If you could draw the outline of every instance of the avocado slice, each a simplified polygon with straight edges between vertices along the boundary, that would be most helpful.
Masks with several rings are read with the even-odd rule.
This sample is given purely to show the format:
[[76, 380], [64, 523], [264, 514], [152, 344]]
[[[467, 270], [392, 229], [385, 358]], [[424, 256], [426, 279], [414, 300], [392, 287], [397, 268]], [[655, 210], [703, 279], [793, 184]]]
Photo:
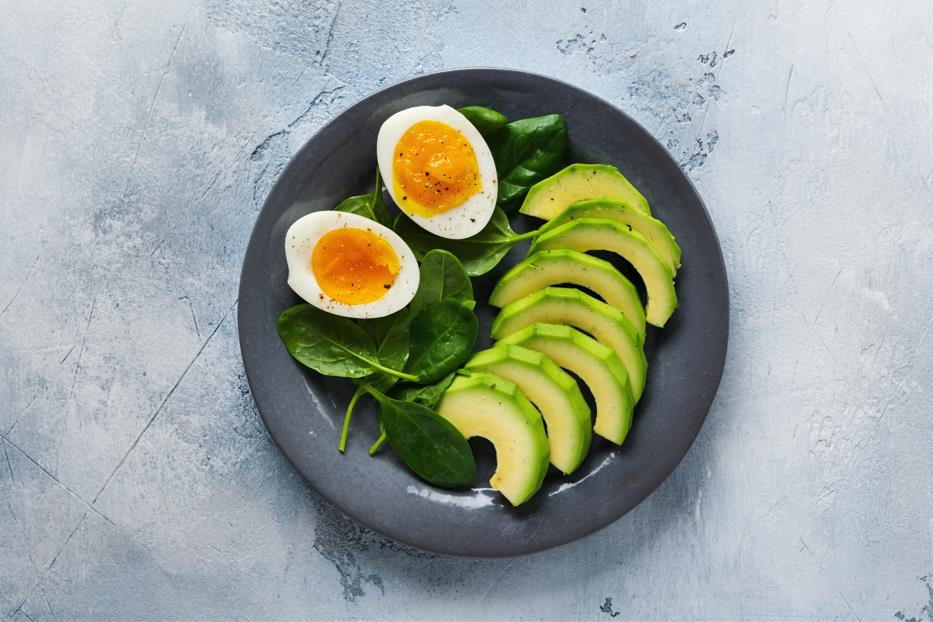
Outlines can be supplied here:
[[629, 228], [642, 234], [648, 241], [661, 259], [665, 262], [675, 277], [681, 262], [681, 250], [675, 239], [665, 224], [659, 220], [647, 215], [623, 202], [600, 198], [576, 202], [538, 230], [539, 234], [549, 231], [575, 219], [584, 218], [598, 218], [618, 221]]
[[539, 352], [515, 345], [502, 344], [478, 353], [465, 365], [468, 370], [485, 371], [514, 382], [542, 414], [546, 427], [550, 451], [550, 463], [565, 474], [573, 473], [586, 456], [591, 442], [591, 413], [576, 381], [549, 358]]
[[634, 187], [614, 166], [603, 164], [572, 164], [553, 175], [537, 183], [530, 188], [520, 209], [520, 213], [550, 221], [574, 202], [589, 199], [604, 198], [623, 202], [650, 216], [650, 211], [647, 200]]
[[571, 249], [555, 249], [535, 253], [514, 266], [498, 281], [489, 297], [489, 304], [501, 308], [518, 299], [552, 285], [569, 284], [585, 288], [593, 292], [608, 304], [620, 310], [632, 324], [640, 344], [645, 340], [645, 311], [637, 291], [632, 283], [609, 262]]
[[567, 223], [537, 237], [529, 252], [561, 248], [568, 248], [579, 251], [606, 250], [618, 254], [631, 263], [641, 276], [647, 290], [646, 321], [655, 326], [662, 328], [677, 307], [677, 299], [671, 271], [654, 250], [643, 235], [616, 221], [603, 219], [581, 218]]
[[437, 407], [437, 412], [453, 424], [465, 438], [480, 436], [490, 441], [495, 446], [497, 467], [490, 481], [491, 487], [503, 494], [513, 506], [520, 505], [532, 497], [541, 486], [549, 465], [549, 446], [541, 415], [515, 384], [499, 376], [487, 373], [472, 373], [468, 376], [458, 376], [444, 393]]
[[628, 380], [627, 372], [614, 351], [570, 326], [537, 323], [527, 327], [505, 338], [496, 345], [520, 345], [542, 353], [559, 365], [582, 379], [593, 395], [596, 403], [595, 433], [616, 444], [622, 444], [631, 426], [634, 402]]
[[599, 342], [611, 348], [626, 368], [634, 400], [638, 402], [643, 391], [646, 377], [647, 363], [644, 352], [631, 324], [620, 311], [579, 290], [567, 288], [549, 287], [512, 303], [502, 309], [493, 322], [491, 332], [493, 339], [501, 339], [535, 323], [543, 323], [569, 325], [591, 335]]

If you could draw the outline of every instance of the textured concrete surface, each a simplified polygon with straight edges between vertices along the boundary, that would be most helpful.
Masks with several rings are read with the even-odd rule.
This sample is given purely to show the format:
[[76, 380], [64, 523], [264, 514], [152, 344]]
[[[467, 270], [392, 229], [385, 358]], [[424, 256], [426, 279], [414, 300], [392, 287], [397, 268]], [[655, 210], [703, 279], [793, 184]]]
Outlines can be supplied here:
[[[412, 3], [227, 0], [28, 2], [0, 0], [0, 508], [0, 620], [140, 619], [770, 619], [933, 620], [933, 270], [933, 7], [927, 1], [855, 2], [510, 3]], [[439, 558], [394, 544], [343, 518], [306, 488], [269, 440], [246, 387], [238, 349], [234, 311], [241, 258], [258, 208], [288, 156], [336, 112], [384, 84], [436, 69], [470, 65], [508, 66], [552, 74], [599, 93], [635, 116], [670, 148], [704, 195], [721, 238], [732, 285], [732, 339], [726, 372], [715, 406], [695, 446], [671, 478], [636, 511], [589, 539], [536, 556], [496, 561]]]

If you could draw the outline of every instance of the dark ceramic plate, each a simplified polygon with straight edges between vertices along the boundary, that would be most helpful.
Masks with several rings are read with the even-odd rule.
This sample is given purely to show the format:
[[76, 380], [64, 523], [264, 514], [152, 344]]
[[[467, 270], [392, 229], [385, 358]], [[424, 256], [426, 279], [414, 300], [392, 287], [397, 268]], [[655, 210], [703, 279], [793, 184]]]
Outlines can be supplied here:
[[[615, 521], [639, 503], [669, 475], [695, 439], [716, 392], [724, 365], [729, 321], [727, 280], [717, 237], [699, 195], [666, 150], [641, 126], [609, 103], [575, 87], [547, 77], [509, 70], [465, 69], [416, 77], [373, 94], [337, 116], [298, 151], [278, 180], [258, 217], [245, 257], [239, 296], [239, 334], [245, 367], [252, 392], [269, 432], [295, 467], [317, 492], [356, 520], [395, 539], [434, 552], [476, 556], [505, 556], [538, 551], [583, 537]], [[565, 478], [552, 470], [539, 493], [528, 503], [515, 509], [485, 484], [495, 465], [490, 445], [474, 441], [479, 473], [473, 489], [451, 491], [434, 488], [413, 476], [390, 450], [371, 458], [366, 451], [377, 435], [375, 407], [369, 402], [357, 409], [346, 454], [336, 451], [344, 409], [354, 389], [349, 381], [318, 376], [292, 360], [276, 335], [276, 318], [282, 310], [299, 301], [286, 284], [284, 234], [291, 223], [305, 213], [331, 208], [346, 196], [370, 191], [375, 168], [375, 141], [380, 124], [391, 114], [408, 106], [445, 104], [456, 107], [473, 104], [489, 105], [513, 119], [558, 111], [565, 116], [572, 144], [572, 161], [610, 163], [618, 166], [648, 200], [655, 215], [667, 223], [683, 249], [683, 267], [676, 280], [680, 306], [664, 330], [649, 330], [647, 349], [649, 372], [645, 395], [637, 408], [634, 427], [623, 447], [617, 448], [595, 437], [588, 458], [574, 475]], [[479, 347], [486, 346], [492, 311], [484, 303], [497, 276], [520, 259], [527, 247], [514, 249], [496, 271], [475, 282], [481, 326]], [[512, 224], [521, 232], [535, 225], [516, 217]]]

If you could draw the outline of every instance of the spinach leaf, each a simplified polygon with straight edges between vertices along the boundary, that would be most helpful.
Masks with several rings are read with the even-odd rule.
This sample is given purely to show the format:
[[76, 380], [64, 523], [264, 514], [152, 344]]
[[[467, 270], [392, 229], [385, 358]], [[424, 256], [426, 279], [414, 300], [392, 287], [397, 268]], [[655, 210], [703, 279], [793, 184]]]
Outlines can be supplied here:
[[377, 167], [376, 173], [375, 188], [372, 193], [352, 196], [340, 202], [333, 210], [357, 214], [385, 225], [391, 227], [392, 221], [383, 197], [381, 173]]
[[450, 298], [465, 303], [474, 301], [472, 286], [470, 279], [457, 258], [449, 252], [441, 249], [434, 249], [425, 254], [420, 267], [420, 278], [419, 287], [411, 304], [411, 310], [415, 314], [428, 304]]
[[455, 373], [451, 373], [435, 383], [427, 385], [420, 385], [409, 383], [398, 384], [390, 393], [390, 397], [402, 401], [416, 403], [434, 409], [443, 394], [452, 382], [456, 375]]
[[[395, 313], [379, 318], [357, 320], [358, 325], [374, 340], [376, 355], [380, 363], [394, 369], [403, 369], [409, 355], [409, 326], [412, 315], [410, 308], [405, 308]], [[381, 372], [355, 381], [359, 384], [368, 384], [382, 391], [387, 391], [398, 381], [397, 377]]]
[[451, 423], [426, 406], [393, 399], [374, 389], [370, 389], [370, 394], [379, 402], [381, 410], [380, 418], [391, 446], [410, 469], [429, 483], [442, 487], [455, 487], [469, 485], [475, 477], [475, 462], [467, 441]]
[[409, 308], [405, 308], [397, 312], [385, 317], [362, 320], [358, 320], [359, 325], [375, 342], [377, 359], [384, 365], [396, 369], [402, 369], [407, 361], [409, 350], [409, 338], [408, 334], [410, 321], [413, 314]]
[[496, 163], [499, 184], [498, 205], [510, 213], [517, 209], [531, 186], [554, 173], [563, 165], [569, 144], [564, 119], [559, 113], [523, 119], [509, 123], [489, 137], [487, 141]]
[[424, 259], [432, 249], [446, 250], [458, 258], [469, 276], [478, 276], [484, 274], [496, 266], [512, 246], [519, 241], [537, 235], [536, 231], [519, 235], [511, 229], [508, 217], [501, 209], [496, 208], [490, 221], [485, 228], [473, 237], [458, 240], [443, 238], [429, 233], [403, 215], [399, 216], [395, 224], [395, 230], [408, 244], [419, 259]]
[[346, 212], [360, 215], [375, 221], [376, 217], [371, 208], [372, 194], [366, 194], [351, 196], [345, 199], [332, 209], [336, 211]]
[[478, 322], [475, 314], [456, 300], [449, 299], [426, 306], [414, 317], [412, 325], [418, 328], [410, 334], [410, 354], [406, 369], [408, 373], [418, 377], [416, 383], [423, 384], [435, 382], [459, 367], [469, 358], [477, 336]]
[[480, 106], [469, 106], [458, 109], [477, 129], [484, 138], [488, 138], [492, 134], [504, 126], [508, 123], [508, 118], [496, 111], [486, 107]]
[[368, 334], [350, 319], [329, 314], [306, 304], [299, 304], [284, 311], [278, 318], [277, 327], [278, 334], [291, 355], [303, 364], [325, 375], [352, 378], [361, 378], [380, 371], [405, 380], [417, 380], [416, 376], [398, 371], [385, 366], [378, 361], [375, 344]]

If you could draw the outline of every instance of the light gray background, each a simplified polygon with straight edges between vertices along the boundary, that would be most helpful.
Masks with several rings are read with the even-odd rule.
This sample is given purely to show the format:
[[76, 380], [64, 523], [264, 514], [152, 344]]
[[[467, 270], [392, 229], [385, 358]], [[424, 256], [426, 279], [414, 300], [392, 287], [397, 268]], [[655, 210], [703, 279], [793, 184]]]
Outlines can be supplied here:
[[[19, 621], [64, 619], [772, 619], [933, 620], [933, 310], [933, 8], [928, 2], [755, 2], [499, 3], [288, 2], [284, 0], [225, 0], [34, 2], [0, 0], [0, 515], [0, 618]], [[473, 65], [505, 66], [547, 73], [591, 90], [631, 113], [667, 146], [698, 186], [719, 232], [731, 282], [732, 336], [723, 385], [699, 439], [672, 477], [633, 513], [589, 539], [536, 556], [494, 561], [439, 558], [394, 544], [345, 519], [308, 490], [269, 440], [246, 387], [237, 341], [235, 311], [240, 262], [257, 209], [289, 156], [331, 116], [382, 85], [435, 69]]]

